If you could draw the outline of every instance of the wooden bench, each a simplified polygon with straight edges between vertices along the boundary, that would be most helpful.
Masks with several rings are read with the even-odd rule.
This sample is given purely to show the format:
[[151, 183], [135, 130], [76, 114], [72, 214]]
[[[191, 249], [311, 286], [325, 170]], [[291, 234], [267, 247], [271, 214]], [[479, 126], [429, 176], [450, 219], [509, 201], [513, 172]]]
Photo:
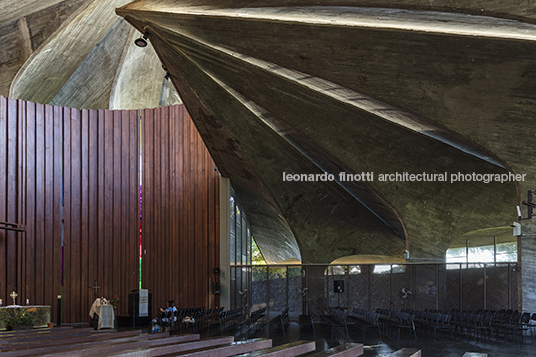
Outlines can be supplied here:
[[158, 356], [164, 357], [171, 356], [206, 357], [212, 357], [216, 356], [220, 357], [233, 356], [246, 353], [257, 350], [260, 350], [272, 347], [272, 340], [268, 339], [252, 339], [249, 340], [224, 344], [218, 344], [211, 346], [193, 349], [179, 349], [177, 344], [145, 349], [135, 349], [111, 354], [107, 353], [106, 356], [125, 357]]
[[363, 344], [355, 343], [347, 343], [322, 351], [318, 352], [307, 357], [326, 357], [330, 356], [345, 357], [350, 357], [361, 356], [363, 353]]
[[[147, 334], [142, 334], [141, 331], [122, 331], [124, 332], [110, 333], [103, 333], [99, 332], [90, 334], [86, 336], [73, 336], [67, 335], [61, 339], [42, 339], [18, 343], [13, 343], [4, 345], [2, 340], [1, 352], [11, 351], [34, 350], [41, 349], [49, 351], [54, 350], [53, 346], [58, 346], [59, 351], [66, 348], [66, 346], [75, 344], [77, 345], [94, 343], [95, 344], [100, 344], [110, 340], [116, 341], [120, 340], [125, 341], [138, 338], [141, 336], [147, 337]], [[160, 334], [163, 336], [154, 335], [154, 337], [161, 338], [166, 337], [170, 334]]]
[[53, 331], [55, 329], [29, 330], [26, 334], [21, 331], [14, 331], [14, 333], [5, 333], [0, 336], [2, 343], [2, 345], [10, 343], [17, 343], [27, 341], [31, 342], [34, 341], [45, 339], [47, 340], [61, 338], [68, 335], [71, 336], [77, 336], [88, 335], [95, 332], [92, 328], [84, 329], [69, 329]]
[[137, 348], [141, 348], [166, 344], [192, 341], [199, 340], [199, 335], [189, 335], [169, 337], [161, 337], [162, 333], [157, 336], [149, 334], [143, 334], [135, 337], [131, 337], [81, 343], [76, 343], [33, 348], [2, 353], [2, 356], [18, 357], [23, 356], [83, 356], [106, 355], [113, 352], [122, 351], [126, 349]]
[[302, 327], [305, 326], [311, 326], [314, 338], [316, 339], [316, 334], [314, 326], [314, 322], [313, 315], [299, 315], [298, 319], [299, 329], [299, 334], [301, 337], [302, 331]]
[[[265, 316], [266, 308], [262, 308], [260, 309], [255, 311], [251, 313], [249, 317], [244, 320], [238, 322], [237, 324], [239, 325], [240, 329], [240, 335], [243, 336], [253, 330], [255, 334], [255, 330], [254, 327], [258, 325], [257, 322], [260, 319]], [[264, 326], [264, 323], [262, 323], [261, 326]]]
[[286, 344], [285, 344], [270, 348], [247, 353], [236, 356], [237, 357], [255, 357], [259, 356], [280, 357], [292, 357], [314, 351], [316, 348], [316, 343], [313, 341], [298, 341]]
[[[285, 336], [285, 331], [286, 327], [289, 323], [288, 308], [284, 310], [281, 313], [270, 320], [269, 325], [270, 329], [269, 334], [271, 334], [280, 325], [283, 333], [283, 336]], [[272, 330], [272, 326], [276, 326], [273, 328]]]
[[387, 357], [421, 357], [421, 350], [407, 348], [403, 348], [401, 349], [396, 351], [388, 355]]

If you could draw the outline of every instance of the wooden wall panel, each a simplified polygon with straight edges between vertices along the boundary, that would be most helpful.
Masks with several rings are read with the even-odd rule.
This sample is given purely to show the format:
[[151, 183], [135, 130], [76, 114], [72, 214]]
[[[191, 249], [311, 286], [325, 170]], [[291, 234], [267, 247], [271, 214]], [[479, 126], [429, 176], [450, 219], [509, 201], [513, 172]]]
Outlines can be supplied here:
[[56, 296], [63, 293], [62, 322], [81, 322], [89, 320], [88, 310], [96, 295], [90, 287], [96, 280], [100, 288], [97, 295], [107, 297], [120, 296], [117, 314], [128, 315], [128, 292], [138, 288], [139, 260], [140, 116], [142, 134], [143, 223], [144, 248], [143, 285], [153, 290], [154, 312], [169, 299], [174, 299], [178, 306], [197, 306], [214, 307], [218, 305], [217, 297], [212, 294], [211, 283], [218, 279], [211, 270], [219, 264], [218, 198], [219, 175], [203, 143], [183, 106], [136, 111], [79, 110], [32, 103], [0, 97], [0, 221], [25, 224], [25, 232], [0, 229], [0, 296], [6, 304], [12, 303], [8, 296], [13, 289], [19, 293], [18, 303], [44, 304], [52, 306], [52, 318], [56, 321]]
[[163, 108], [148, 109], [141, 112], [143, 142], [142, 146], [143, 158], [143, 204], [142, 235], [145, 252], [142, 265], [143, 287], [151, 290], [153, 294], [153, 314], [170, 299], [175, 300], [177, 307], [200, 307], [213, 308], [219, 305], [218, 296], [212, 294], [212, 283], [219, 278], [211, 270], [219, 265], [219, 223], [217, 214], [219, 193], [219, 175], [209, 154], [183, 105]]
[[[7, 253], [7, 231], [0, 229], [0, 298], [5, 299], [7, 305], [8, 288], [7, 279], [8, 260]], [[7, 163], [7, 99], [0, 96], [0, 163]], [[6, 218], [7, 204], [7, 165], [0, 164], [0, 219]]]

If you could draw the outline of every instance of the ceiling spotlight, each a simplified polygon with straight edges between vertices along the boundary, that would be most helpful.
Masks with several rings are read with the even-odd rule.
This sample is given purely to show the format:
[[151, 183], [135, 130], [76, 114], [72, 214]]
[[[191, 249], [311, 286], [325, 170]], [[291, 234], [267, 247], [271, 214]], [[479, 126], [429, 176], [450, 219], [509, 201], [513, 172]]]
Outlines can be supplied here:
[[147, 42], [147, 37], [144, 35], [134, 41], [135, 44], [139, 47], [146, 47], [148, 43]]
[[143, 29], [143, 35], [139, 38], [134, 41], [134, 42], [138, 47], [142, 47], [142, 48], [147, 46], [148, 32], [148, 28], [146, 25]]

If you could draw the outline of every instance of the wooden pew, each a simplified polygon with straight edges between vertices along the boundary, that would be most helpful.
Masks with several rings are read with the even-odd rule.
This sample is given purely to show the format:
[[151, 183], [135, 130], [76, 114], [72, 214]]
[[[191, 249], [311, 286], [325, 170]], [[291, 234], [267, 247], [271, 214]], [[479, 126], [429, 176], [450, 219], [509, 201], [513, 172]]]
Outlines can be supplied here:
[[113, 354], [106, 354], [107, 356], [122, 357], [143, 357], [156, 356], [167, 357], [176, 356], [199, 357], [224, 357], [231, 356], [272, 347], [272, 340], [268, 339], [252, 339], [250, 340], [210, 346], [194, 349], [178, 349], [176, 344], [165, 346], [152, 348], [131, 350], [120, 352]]
[[299, 315], [298, 319], [299, 329], [299, 334], [301, 337], [302, 331], [302, 327], [305, 326], [311, 326], [314, 337], [316, 340], [316, 334], [314, 326], [314, 322], [313, 315]]
[[280, 357], [292, 357], [314, 351], [316, 348], [316, 343], [313, 341], [298, 341], [290, 343], [281, 345], [274, 347], [247, 353], [236, 356], [237, 357], [255, 357], [259, 356]]
[[12, 331], [4, 332], [0, 333], [0, 340], [2, 344], [6, 341], [13, 341], [17, 339], [25, 339], [30, 340], [34, 338], [38, 338], [41, 336], [58, 336], [70, 334], [91, 333], [89, 332], [95, 331], [91, 328], [87, 328], [73, 329], [72, 328], [58, 329], [54, 328], [48, 329], [43, 328], [43, 329]]
[[[34, 333], [53, 332], [68, 331], [72, 331], [74, 330], [73, 326], [60, 326], [62, 327], [46, 328], [38, 328], [26, 330], [18, 330], [12, 331], [4, 330], [0, 331], [0, 337], [4, 338], [2, 337], [9, 335], [16, 335]], [[90, 330], [94, 330], [91, 328], [82, 328], [80, 329]]]
[[46, 354], [46, 356], [65, 357], [97, 356], [122, 355], [131, 355], [134, 350], [141, 356], [143, 355], [152, 356], [204, 348], [227, 344], [234, 341], [234, 337], [217, 337], [213, 338], [199, 339], [199, 335], [194, 334], [174, 336], [166, 338], [153, 340], [143, 340], [131, 343], [107, 343], [80, 349], [76, 345], [72, 345], [70, 350], [54, 353]]
[[388, 355], [387, 357], [421, 357], [421, 351], [416, 349], [404, 348], [401, 349], [396, 351]]
[[[124, 335], [119, 335], [117, 336], [110, 336], [106, 339], [84, 340], [77, 342], [70, 340], [63, 343], [60, 341], [54, 341], [54, 344], [48, 345], [32, 345], [25, 348], [20, 348], [19, 346], [15, 346], [19, 348], [2, 353], [2, 357], [6, 356], [15, 357], [43, 355], [55, 353], [62, 353], [75, 350], [98, 348], [105, 346], [124, 344], [130, 344], [141, 343], [142, 346], [151, 342], [146, 342], [144, 341], [157, 340], [162, 340], [169, 336], [165, 333], [157, 334], [140, 334], [132, 336]], [[185, 335], [182, 339], [186, 341], [200, 338], [198, 335]]]
[[124, 338], [138, 336], [142, 334], [141, 330], [136, 331], [126, 331], [114, 333], [92, 333], [85, 335], [66, 335], [62, 338], [58, 339], [48, 338], [44, 338], [19, 342], [14, 342], [0, 346], [0, 350], [3, 352], [15, 350], [20, 350], [43, 347], [58, 345], [62, 345], [63, 346], [71, 344], [78, 343]]
[[326, 357], [330, 356], [343, 357], [350, 357], [361, 356], [363, 353], [363, 344], [357, 343], [347, 343], [322, 351], [318, 352], [308, 356], [311, 357]]
[[[111, 335], [112, 330], [108, 330], [111, 332], [96, 332], [93, 330], [89, 331], [74, 331], [70, 333], [65, 333], [57, 334], [53, 333], [49, 334], [32, 334], [25, 336], [20, 335], [20, 336], [9, 338], [2, 338], [0, 344], [0, 350], [4, 351], [4, 347], [12, 345], [29, 345], [38, 344], [44, 342], [61, 341], [72, 338], [84, 338], [94, 336], [104, 336]], [[134, 333], [140, 334], [142, 331], [129, 331], [131, 334]]]
[[[283, 334], [284, 337], [285, 335], [285, 331], [286, 327], [289, 323], [289, 318], [288, 314], [289, 310], [288, 308], [284, 310], [283, 309], [282, 313], [276, 316], [270, 320], [269, 325], [269, 334], [271, 334], [276, 328], [280, 326], [282, 330]], [[273, 330], [272, 326], [274, 326]]]

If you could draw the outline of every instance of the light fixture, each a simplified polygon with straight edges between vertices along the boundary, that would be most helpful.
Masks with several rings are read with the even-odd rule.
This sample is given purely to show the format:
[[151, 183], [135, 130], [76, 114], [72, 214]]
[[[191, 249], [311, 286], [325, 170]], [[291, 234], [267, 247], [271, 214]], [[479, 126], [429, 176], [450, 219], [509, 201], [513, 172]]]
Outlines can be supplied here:
[[147, 46], [148, 42], [147, 43], [148, 35], [147, 27], [146, 25], [143, 29], [143, 35], [139, 38], [134, 41], [134, 42], [138, 47], [142, 47], [142, 48]]
[[139, 47], [146, 47], [148, 43], [147, 42], [147, 37], [144, 35], [134, 41], [135, 44]]

